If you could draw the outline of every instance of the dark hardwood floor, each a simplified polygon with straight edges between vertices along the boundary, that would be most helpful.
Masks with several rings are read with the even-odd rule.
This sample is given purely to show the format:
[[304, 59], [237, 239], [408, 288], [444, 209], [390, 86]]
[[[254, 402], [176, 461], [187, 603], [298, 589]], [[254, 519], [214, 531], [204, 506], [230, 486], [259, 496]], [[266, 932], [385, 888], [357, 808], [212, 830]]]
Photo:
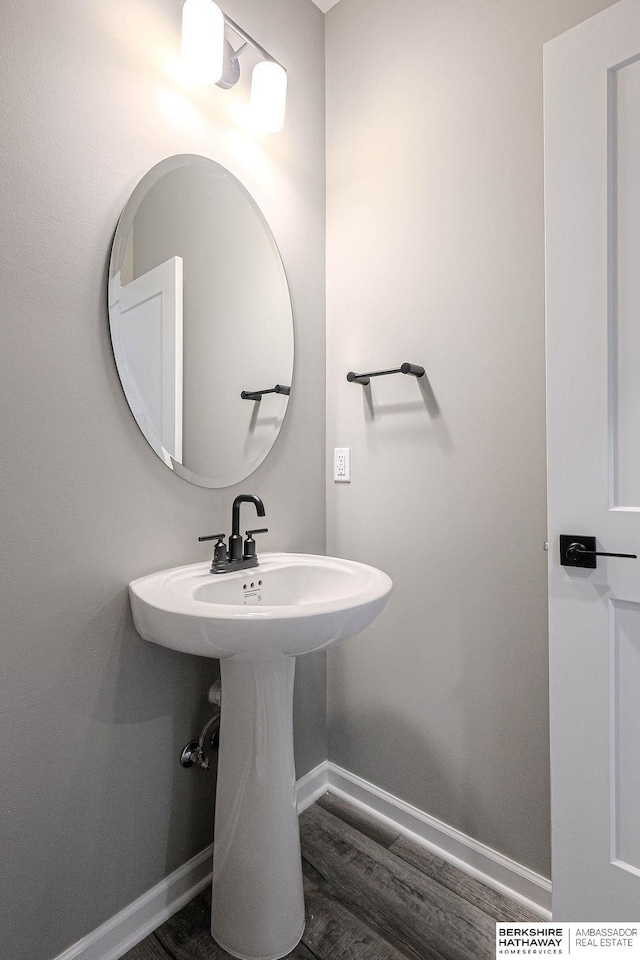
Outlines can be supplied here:
[[[302, 941], [288, 956], [292, 960], [492, 960], [495, 955], [495, 921], [539, 920], [533, 913], [486, 886], [347, 803], [327, 793], [300, 816], [306, 908], [306, 926]], [[210, 893], [207, 889], [125, 955], [124, 960], [226, 960], [230, 957], [210, 936]]]

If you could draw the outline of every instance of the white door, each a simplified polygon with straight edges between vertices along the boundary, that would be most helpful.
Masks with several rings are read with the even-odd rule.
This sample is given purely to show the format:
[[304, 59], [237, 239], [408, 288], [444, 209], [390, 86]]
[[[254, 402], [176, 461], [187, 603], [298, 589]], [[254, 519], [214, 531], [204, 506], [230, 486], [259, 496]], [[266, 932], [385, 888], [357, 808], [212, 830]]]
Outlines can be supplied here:
[[558, 920], [632, 921], [640, 920], [640, 559], [599, 557], [596, 569], [562, 566], [559, 557], [559, 536], [595, 537], [598, 551], [640, 555], [640, 0], [621, 1], [545, 46], [545, 184], [547, 271], [549, 519], [553, 915]]
[[113, 349], [119, 374], [129, 405], [140, 428], [155, 451], [170, 465], [172, 461], [182, 463], [183, 359], [183, 262], [181, 257], [174, 257], [123, 286], [119, 273], [109, 281], [109, 311]]

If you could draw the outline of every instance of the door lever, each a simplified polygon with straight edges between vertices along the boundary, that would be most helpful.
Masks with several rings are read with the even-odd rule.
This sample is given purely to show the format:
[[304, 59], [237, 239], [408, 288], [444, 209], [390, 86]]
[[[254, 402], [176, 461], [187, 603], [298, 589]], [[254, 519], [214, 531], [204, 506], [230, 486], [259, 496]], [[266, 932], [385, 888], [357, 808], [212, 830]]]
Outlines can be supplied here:
[[592, 569], [596, 569], [598, 556], [638, 559], [636, 554], [604, 552], [596, 550], [596, 537], [560, 535], [560, 561], [562, 565]]

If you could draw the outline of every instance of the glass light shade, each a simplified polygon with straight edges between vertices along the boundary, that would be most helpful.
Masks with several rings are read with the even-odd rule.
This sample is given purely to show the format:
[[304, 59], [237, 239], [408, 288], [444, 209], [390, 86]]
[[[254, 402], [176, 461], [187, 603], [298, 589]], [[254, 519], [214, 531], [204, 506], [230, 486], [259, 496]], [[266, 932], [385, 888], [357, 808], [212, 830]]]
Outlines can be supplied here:
[[262, 132], [274, 133], [282, 129], [284, 123], [287, 83], [287, 73], [281, 65], [273, 61], [264, 60], [257, 63], [253, 70], [250, 101], [250, 112], [252, 124], [256, 129]]
[[213, 0], [186, 0], [183, 7], [182, 20], [182, 58], [189, 75], [195, 82], [212, 84], [219, 80], [223, 72], [224, 28], [224, 16], [221, 10]]

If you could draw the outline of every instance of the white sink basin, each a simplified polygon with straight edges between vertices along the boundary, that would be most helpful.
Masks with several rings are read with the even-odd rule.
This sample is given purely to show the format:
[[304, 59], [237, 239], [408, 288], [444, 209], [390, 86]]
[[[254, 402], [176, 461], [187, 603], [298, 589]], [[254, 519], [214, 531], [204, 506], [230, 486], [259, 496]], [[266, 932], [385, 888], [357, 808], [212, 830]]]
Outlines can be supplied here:
[[244, 960], [277, 960], [293, 950], [304, 931], [304, 907], [293, 745], [293, 694], [295, 657], [346, 639], [363, 630], [382, 610], [393, 587], [389, 576], [367, 565], [341, 559], [299, 554], [274, 553], [261, 555], [258, 567], [225, 574], [209, 574], [209, 562], [177, 567], [133, 581], [129, 586], [135, 625], [144, 639], [179, 651], [220, 659], [222, 697], [214, 831], [212, 936], [228, 953]]
[[314, 651], [359, 633], [381, 612], [391, 591], [392, 582], [386, 574], [368, 565], [342, 559], [300, 554], [273, 553], [261, 555], [259, 567], [218, 575], [209, 574], [210, 563], [201, 563], [170, 569], [133, 581], [129, 587], [135, 625], [144, 639], [187, 653], [216, 658], [268, 658], [280, 654], [294, 656]]

